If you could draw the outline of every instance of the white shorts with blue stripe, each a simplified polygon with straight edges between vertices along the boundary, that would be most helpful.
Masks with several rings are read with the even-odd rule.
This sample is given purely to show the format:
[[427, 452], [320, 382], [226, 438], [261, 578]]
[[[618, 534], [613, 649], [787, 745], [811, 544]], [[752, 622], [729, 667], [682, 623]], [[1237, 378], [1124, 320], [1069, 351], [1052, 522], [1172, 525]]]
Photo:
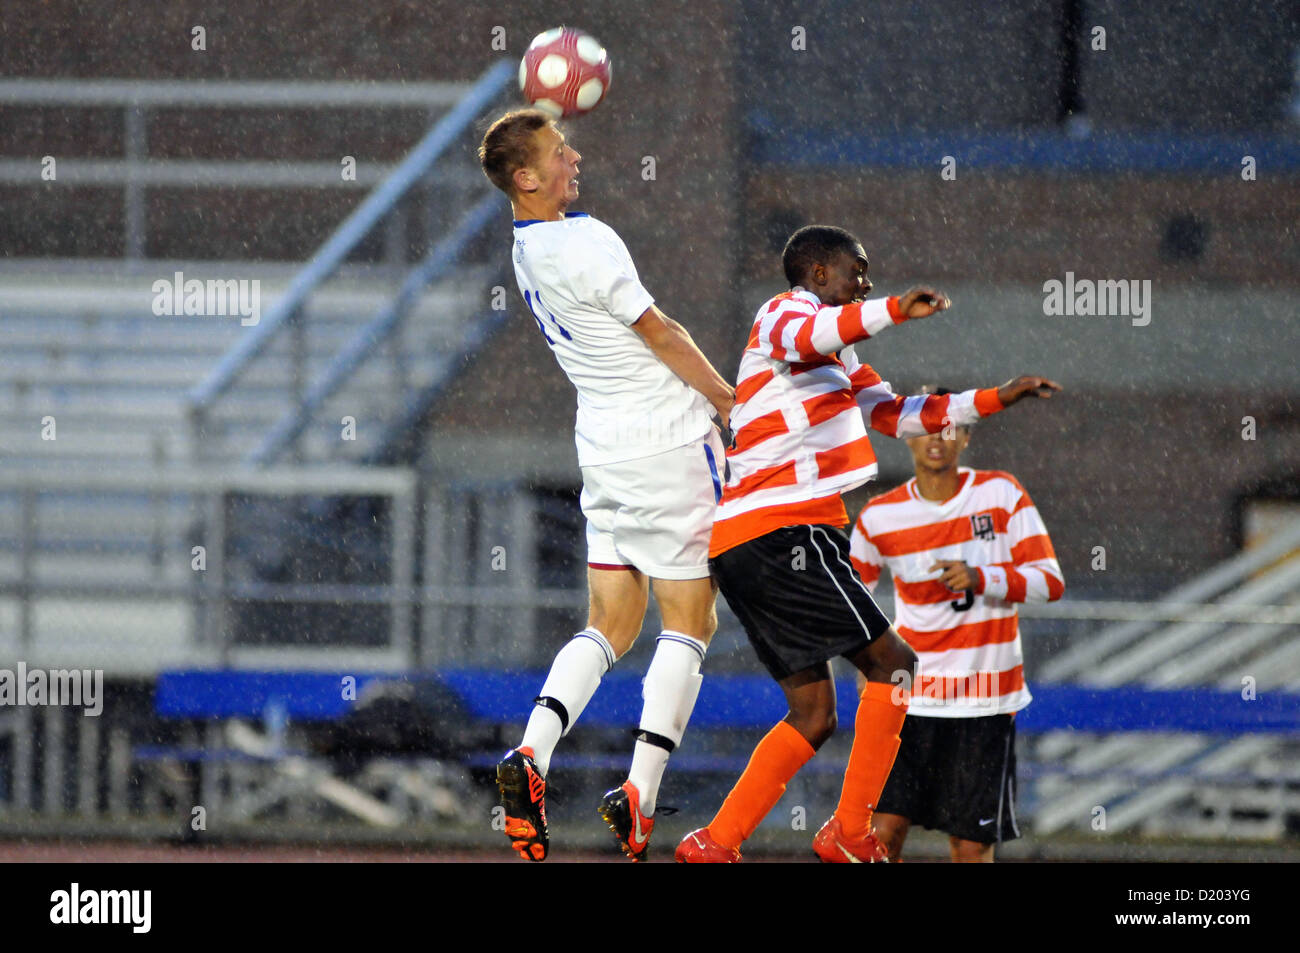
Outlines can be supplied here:
[[652, 578], [682, 580], [708, 577], [708, 553], [715, 509], [723, 487], [724, 449], [718, 432], [712, 427], [704, 437], [683, 446], [651, 456], [609, 464], [582, 468], [583, 480], [581, 507], [587, 519], [588, 566], [598, 569], [636, 568]]

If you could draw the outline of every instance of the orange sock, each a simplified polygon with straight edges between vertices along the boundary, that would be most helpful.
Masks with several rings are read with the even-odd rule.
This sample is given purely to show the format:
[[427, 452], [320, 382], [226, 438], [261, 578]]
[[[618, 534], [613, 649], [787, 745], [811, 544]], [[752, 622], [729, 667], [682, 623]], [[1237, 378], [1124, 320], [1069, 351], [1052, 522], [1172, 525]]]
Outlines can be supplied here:
[[720, 846], [738, 849], [780, 799], [788, 782], [815, 753], [808, 741], [786, 721], [780, 721], [757, 745], [746, 768], [708, 827], [709, 834]]
[[841, 798], [835, 812], [848, 839], [859, 839], [870, 830], [872, 817], [901, 743], [900, 735], [911, 694], [900, 686], [888, 683], [868, 682], [861, 696], [855, 720], [855, 735], [844, 778]]

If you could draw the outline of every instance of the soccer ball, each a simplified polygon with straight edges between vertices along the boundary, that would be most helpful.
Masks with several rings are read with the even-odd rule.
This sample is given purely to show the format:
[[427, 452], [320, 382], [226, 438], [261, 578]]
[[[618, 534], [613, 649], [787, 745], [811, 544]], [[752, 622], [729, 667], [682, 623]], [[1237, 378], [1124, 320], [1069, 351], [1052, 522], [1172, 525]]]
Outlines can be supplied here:
[[606, 50], [595, 38], [578, 29], [559, 27], [543, 32], [534, 38], [524, 55], [519, 68], [519, 84], [524, 97], [528, 102], [558, 119], [584, 114], [601, 102], [610, 86], [611, 68]]

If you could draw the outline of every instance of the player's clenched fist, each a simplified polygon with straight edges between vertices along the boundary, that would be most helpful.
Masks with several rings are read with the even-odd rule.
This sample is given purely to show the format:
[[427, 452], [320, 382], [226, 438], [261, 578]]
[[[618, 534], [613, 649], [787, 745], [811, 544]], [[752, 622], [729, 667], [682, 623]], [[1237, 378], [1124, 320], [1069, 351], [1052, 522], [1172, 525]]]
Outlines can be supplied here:
[[939, 580], [945, 587], [954, 592], [959, 592], [976, 588], [979, 581], [977, 573], [963, 561], [957, 560], [937, 560], [930, 568], [930, 572], [942, 570], [942, 574]]
[[924, 318], [932, 315], [939, 311], [948, 309], [951, 305], [950, 299], [942, 293], [930, 288], [919, 287], [911, 289], [899, 299], [899, 308], [907, 318], [912, 319]]
[[998, 396], [1004, 406], [1008, 406], [1026, 397], [1050, 398], [1053, 392], [1058, 392], [1062, 390], [1060, 385], [1046, 378], [1037, 376], [1022, 376], [1007, 382], [998, 388]]

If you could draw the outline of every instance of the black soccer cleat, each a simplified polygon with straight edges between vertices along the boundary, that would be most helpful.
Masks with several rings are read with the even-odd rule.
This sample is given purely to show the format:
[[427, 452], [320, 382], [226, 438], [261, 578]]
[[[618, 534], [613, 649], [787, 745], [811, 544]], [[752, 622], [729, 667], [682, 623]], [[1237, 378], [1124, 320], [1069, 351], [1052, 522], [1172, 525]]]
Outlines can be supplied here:
[[622, 851], [636, 863], [647, 859], [649, 839], [654, 826], [654, 818], [641, 815], [639, 792], [629, 780], [621, 786], [606, 793], [599, 808], [599, 813], [615, 836]]
[[549, 836], [545, 807], [546, 782], [538, 770], [530, 748], [512, 749], [497, 765], [497, 782], [501, 803], [505, 816], [505, 832], [511, 841], [511, 845], [523, 858], [536, 862], [545, 861], [549, 848]]

